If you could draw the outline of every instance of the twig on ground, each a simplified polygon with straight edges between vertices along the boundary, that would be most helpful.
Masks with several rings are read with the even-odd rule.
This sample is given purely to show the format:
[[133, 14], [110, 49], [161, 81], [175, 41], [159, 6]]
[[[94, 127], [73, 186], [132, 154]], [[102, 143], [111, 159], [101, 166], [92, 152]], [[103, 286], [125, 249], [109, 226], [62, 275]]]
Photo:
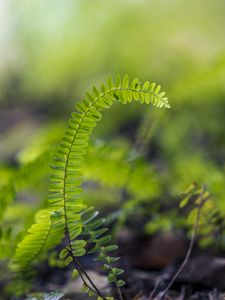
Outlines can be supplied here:
[[186, 289], [185, 286], [182, 286], [180, 295], [178, 296], [177, 300], [184, 300], [185, 298]]
[[158, 278], [155, 283], [154, 287], [149, 296], [147, 300], [152, 300], [153, 297], [161, 281], [161, 278]]

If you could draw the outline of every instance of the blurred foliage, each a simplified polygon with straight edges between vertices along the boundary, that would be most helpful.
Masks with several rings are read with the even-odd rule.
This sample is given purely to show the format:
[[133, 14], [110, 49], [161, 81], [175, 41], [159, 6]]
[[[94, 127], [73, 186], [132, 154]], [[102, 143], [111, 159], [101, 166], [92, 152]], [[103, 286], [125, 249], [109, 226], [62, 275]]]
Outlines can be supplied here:
[[[21, 0], [19, 5], [15, 0], [1, 0], [0, 5], [0, 190], [0, 258], [5, 260], [1, 270], [7, 270], [7, 261], [12, 255], [18, 242], [32, 223], [37, 210], [46, 207], [47, 187], [51, 159], [65, 129], [65, 121], [75, 101], [80, 100], [88, 86], [102, 82], [108, 74], [129, 73], [131, 77], [137, 76], [143, 80], [154, 80], [161, 83], [168, 94], [172, 108], [165, 113], [159, 114], [153, 107], [150, 111], [133, 103], [127, 108], [118, 104], [106, 113], [93, 135], [84, 166], [85, 186], [84, 198], [87, 203], [93, 204], [103, 211], [111, 213], [109, 221], [118, 228], [124, 224], [141, 224], [145, 233], [151, 234], [161, 230], [176, 230], [180, 228], [189, 228], [192, 221], [178, 209], [179, 195], [193, 182], [207, 185], [215, 207], [221, 216], [225, 208], [224, 190], [225, 178], [225, 138], [224, 134], [225, 122], [225, 56], [224, 15], [225, 3], [221, 0], [209, 1], [199, 2], [174, 0], [170, 1], [160, 0], [91, 1], [87, 0], [67, 1]], [[212, 236], [224, 242], [215, 244], [225, 246], [223, 234]]]
[[[204, 11], [201, 3], [191, 0], [188, 4], [184, 1], [173, 0], [168, 3], [164, 0], [156, 1], [140, 1], [130, 0], [109, 2], [81, 0], [63, 3], [59, 1], [32, 1], [22, 0], [19, 6], [15, 0], [2, 1], [2, 42], [6, 46], [1, 49], [2, 53], [1, 76], [6, 93], [9, 86], [15, 85], [16, 90], [10, 91], [18, 100], [18, 92], [26, 96], [18, 101], [28, 100], [44, 101], [51, 100], [55, 96], [59, 98], [65, 96], [80, 95], [89, 82], [94, 83], [101, 81], [104, 75], [125, 72], [131, 75], [164, 83], [173, 90], [175, 86], [184, 91], [194, 81], [196, 90], [198, 81], [211, 83], [211, 79], [221, 82], [224, 77], [224, 53], [225, 41], [223, 33], [224, 23], [224, 2], [217, 0], [213, 2], [208, 0], [204, 1]], [[219, 91], [224, 92], [224, 88], [219, 85]], [[213, 82], [213, 86], [218, 86], [218, 82]], [[181, 98], [176, 89], [177, 98]], [[188, 95], [194, 96], [189, 90]]]

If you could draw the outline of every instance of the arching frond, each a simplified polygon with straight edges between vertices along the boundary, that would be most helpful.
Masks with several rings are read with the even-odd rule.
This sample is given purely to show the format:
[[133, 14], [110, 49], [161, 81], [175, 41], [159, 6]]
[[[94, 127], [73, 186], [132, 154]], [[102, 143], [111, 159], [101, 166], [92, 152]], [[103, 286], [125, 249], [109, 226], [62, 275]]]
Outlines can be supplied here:
[[121, 274], [122, 270], [112, 267], [111, 263], [115, 260], [107, 255], [107, 252], [113, 250], [114, 246], [107, 245], [111, 239], [109, 235], [104, 235], [105, 231], [100, 228], [101, 219], [89, 223], [81, 217], [86, 207], [83, 203], [80, 196], [82, 192], [82, 166], [86, 150], [91, 133], [97, 124], [101, 119], [103, 111], [109, 108], [115, 102], [119, 102], [125, 104], [135, 101], [160, 107], [170, 108], [170, 106], [164, 92], [160, 92], [161, 86], [149, 82], [141, 83], [137, 78], [130, 82], [127, 75], [121, 78], [118, 74], [115, 83], [110, 77], [106, 84], [102, 84], [100, 89], [94, 87], [90, 93], [87, 93], [84, 100], [76, 104], [76, 111], [71, 114], [67, 129], [56, 153], [52, 166], [49, 201], [49, 211], [39, 215], [36, 224], [31, 227], [28, 234], [18, 246], [14, 259], [14, 263], [19, 266], [18, 270], [23, 270], [39, 256], [57, 244], [58, 244], [64, 231], [68, 241], [68, 245], [61, 253], [61, 258], [66, 258], [67, 264], [73, 259], [67, 257], [67, 252], [74, 257], [85, 255], [86, 241], [77, 239], [80, 234], [88, 231], [90, 235], [90, 242], [95, 244], [93, 251], [98, 250], [98, 260], [106, 260], [105, 267], [109, 272], [109, 281], [115, 282], [117, 286], [123, 285], [123, 281], [117, 280], [116, 276]]
[[103, 110], [107, 109], [115, 102], [120, 102], [124, 104], [134, 101], [138, 101], [141, 103], [152, 104], [158, 107], [163, 107], [170, 108], [169, 104], [164, 92], [160, 92], [160, 86], [154, 83], [150, 84], [148, 81], [142, 84], [137, 78], [131, 82], [126, 74], [122, 79], [118, 74], [115, 83], [110, 77], [106, 85], [103, 84], [100, 89], [93, 87], [92, 92], [86, 94], [86, 98], [83, 101], [76, 104], [76, 112], [71, 113], [71, 118], [68, 123], [68, 129], [67, 129], [54, 159], [52, 178], [50, 186], [50, 206], [54, 210], [62, 209], [64, 212], [65, 225], [70, 239], [70, 244], [82, 231], [82, 222], [80, 217], [80, 213], [83, 205], [80, 199], [80, 194], [82, 191], [81, 185], [82, 181], [82, 164], [89, 138], [94, 128], [101, 119]]

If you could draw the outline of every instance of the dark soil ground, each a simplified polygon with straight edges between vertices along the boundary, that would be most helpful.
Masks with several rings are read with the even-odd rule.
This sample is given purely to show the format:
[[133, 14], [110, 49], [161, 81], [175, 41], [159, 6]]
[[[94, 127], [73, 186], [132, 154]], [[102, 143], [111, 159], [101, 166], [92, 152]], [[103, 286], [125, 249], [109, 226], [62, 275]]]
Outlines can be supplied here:
[[[170, 233], [164, 234], [159, 234], [153, 237], [141, 238], [136, 239], [133, 235], [126, 231], [121, 234], [119, 245], [120, 245], [121, 265], [125, 270], [123, 279], [126, 281], [126, 285], [122, 288], [122, 292], [124, 300], [206, 300], [225, 300], [225, 256], [221, 253], [213, 253], [210, 249], [207, 251], [203, 251], [195, 247], [185, 267], [167, 293], [162, 297], [163, 293], [181, 265], [188, 250], [189, 241], [184, 236]], [[35, 290], [46, 292], [57, 290], [63, 290], [65, 294], [61, 299], [81, 300], [93, 299], [81, 292], [82, 283], [80, 279], [74, 280], [71, 279], [70, 270], [49, 269], [46, 263], [40, 267], [39, 273], [43, 276], [36, 281]], [[90, 257], [82, 257], [81, 262], [86, 269], [93, 280], [102, 292], [107, 295], [114, 295], [117, 300], [116, 290], [112, 290], [107, 281], [106, 277], [101, 271], [100, 266], [96, 265]]]

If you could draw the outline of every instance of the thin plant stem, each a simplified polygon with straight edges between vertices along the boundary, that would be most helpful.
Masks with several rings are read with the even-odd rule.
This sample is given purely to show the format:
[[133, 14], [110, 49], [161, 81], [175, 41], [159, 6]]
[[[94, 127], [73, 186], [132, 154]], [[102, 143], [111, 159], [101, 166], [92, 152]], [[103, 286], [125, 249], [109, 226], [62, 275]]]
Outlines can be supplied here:
[[203, 186], [200, 196], [199, 195], [200, 202], [198, 205], [197, 209], [197, 213], [193, 230], [189, 247], [187, 253], [183, 262], [163, 292], [162, 292], [155, 298], [158, 300], [162, 300], [169, 290], [174, 283], [177, 278], [181, 273], [186, 265], [189, 259], [192, 252], [195, 240], [199, 226], [200, 217], [201, 213], [201, 209], [203, 205], [205, 202], [203, 198], [204, 196], [205, 190], [205, 186]]
[[151, 292], [147, 300], [151, 300], [157, 289], [160, 283], [160, 279], [157, 279], [157, 280], [152, 291]]
[[123, 300], [123, 296], [122, 295], [121, 290], [117, 284], [116, 286], [118, 295], [120, 300]]
[[[73, 254], [71, 250], [72, 249], [67, 249], [68, 252], [72, 259], [79, 274], [85, 286], [86, 286], [94, 293], [98, 296], [105, 300], [107, 300], [102, 294], [101, 292], [96, 286], [90, 277], [86, 272], [82, 265], [80, 263]], [[84, 278], [84, 275], [88, 281], [91, 285], [91, 286], [88, 284]]]

